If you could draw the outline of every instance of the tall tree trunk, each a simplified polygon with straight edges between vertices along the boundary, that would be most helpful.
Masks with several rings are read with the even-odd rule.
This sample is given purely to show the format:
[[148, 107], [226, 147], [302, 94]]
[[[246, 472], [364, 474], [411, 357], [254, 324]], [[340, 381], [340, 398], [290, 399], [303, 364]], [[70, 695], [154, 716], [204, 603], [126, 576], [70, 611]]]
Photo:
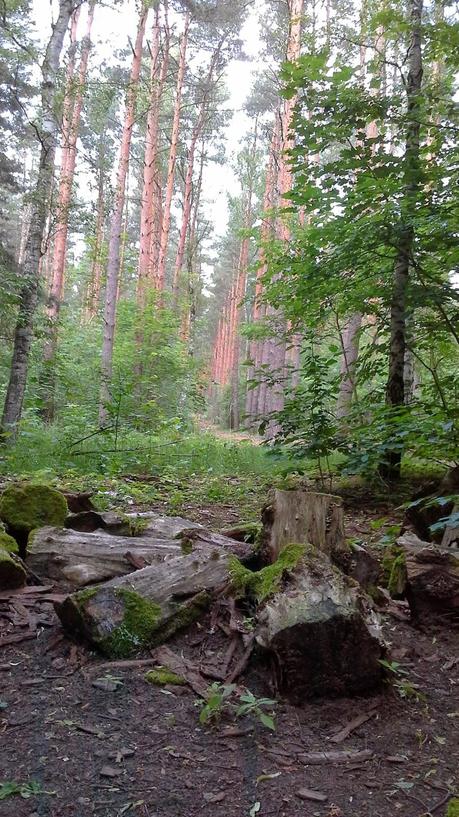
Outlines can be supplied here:
[[55, 231], [50, 289], [46, 311], [49, 323], [47, 336], [44, 347], [41, 383], [43, 390], [43, 407], [40, 413], [46, 423], [50, 423], [54, 420], [55, 406], [55, 382], [56, 378], [55, 363], [58, 335], [58, 322], [64, 290], [64, 279], [67, 245], [70, 203], [76, 164], [77, 144], [89, 56], [91, 47], [90, 37], [94, 14], [95, 0], [91, 0], [88, 10], [87, 27], [83, 42], [76, 89], [69, 87], [68, 92], [73, 99], [73, 104], [68, 100], [68, 108], [71, 112], [65, 145], [63, 149], [58, 200], [57, 223]]
[[33, 337], [34, 319], [37, 306], [40, 275], [40, 261], [53, 177], [55, 155], [59, 126], [55, 110], [57, 83], [57, 76], [64, 39], [71, 17], [78, 0], [61, 0], [57, 20], [53, 26], [42, 66], [41, 97], [41, 122], [39, 126], [39, 138], [41, 145], [38, 173], [33, 197], [31, 224], [24, 253], [23, 274], [24, 283], [20, 295], [19, 311], [15, 333], [10, 375], [5, 401], [1, 425], [3, 437], [14, 437], [22, 414], [22, 409], [27, 379], [30, 349]]
[[182, 221], [174, 269], [172, 289], [176, 301], [178, 294], [178, 287], [180, 275], [183, 264], [186, 242], [186, 238], [191, 212], [194, 163], [196, 147], [198, 141], [202, 134], [206, 120], [208, 99], [212, 88], [212, 81], [213, 75], [221, 50], [223, 43], [223, 38], [219, 43], [211, 59], [207, 76], [205, 82], [205, 88], [197, 120], [193, 129], [188, 154], [187, 168], [184, 193]]
[[99, 303], [102, 273], [102, 258], [104, 238], [105, 202], [104, 169], [102, 161], [98, 174], [98, 188], [97, 209], [94, 244], [92, 252], [92, 257], [91, 268], [88, 281], [86, 302], [84, 312], [84, 319], [88, 322], [94, 319], [97, 313]]
[[154, 227], [155, 209], [155, 188], [158, 184], [158, 156], [159, 122], [160, 107], [169, 63], [169, 47], [170, 35], [167, 17], [167, 3], [164, 3], [166, 16], [164, 25], [165, 37], [162, 60], [161, 55], [159, 5], [156, 11], [152, 37], [150, 88], [150, 101], [148, 114], [143, 171], [143, 181], [141, 201], [140, 228], [140, 241], [137, 296], [138, 304], [140, 308], [144, 307], [149, 274], [151, 270], [151, 255], [153, 247], [152, 236]]
[[201, 150], [198, 178], [193, 193], [192, 213], [187, 244], [187, 302], [185, 306], [182, 324], [182, 338], [184, 342], [188, 342], [188, 353], [193, 357], [193, 348], [192, 344], [193, 336], [193, 327], [196, 317], [196, 271], [198, 247], [199, 243], [197, 233], [198, 218], [201, 195], [205, 156], [204, 143]]
[[113, 356], [118, 280], [120, 264], [120, 251], [123, 215], [124, 211], [126, 181], [128, 172], [130, 148], [135, 115], [138, 81], [140, 73], [143, 41], [148, 11], [148, 6], [142, 3], [133, 57], [129, 85], [126, 100], [125, 118], [119, 156], [119, 160], [114, 209], [111, 222], [108, 253], [106, 291], [104, 315], [104, 332], [101, 365], [101, 382], [99, 412], [99, 424], [103, 427], [107, 423], [110, 400], [110, 388], [113, 364]]
[[159, 253], [156, 275], [155, 286], [160, 291], [164, 289], [164, 284], [171, 217], [171, 209], [174, 187], [174, 183], [180, 120], [182, 91], [186, 66], [186, 55], [190, 15], [187, 14], [183, 33], [181, 38], [179, 62], [171, 137], [171, 142], [169, 154], [165, 198], [162, 220]]
[[[423, 70], [422, 57], [422, 35], [421, 30], [423, 1], [419, 0], [410, 0], [411, 32], [411, 40], [408, 56], [409, 69], [406, 81], [407, 108], [404, 181], [404, 199], [402, 203], [402, 215], [399, 231], [400, 238], [393, 276], [393, 286], [390, 317], [390, 336], [389, 369], [386, 391], [386, 401], [388, 406], [394, 409], [404, 404], [405, 391], [404, 374], [407, 327], [407, 302], [410, 264], [414, 243], [413, 217], [415, 212], [417, 196], [420, 188], [420, 150], [421, 94]], [[397, 479], [400, 475], [402, 453], [399, 449], [387, 451], [386, 461], [381, 464], [380, 471], [382, 475], [390, 479]]]
[[360, 335], [359, 335], [362, 322], [362, 314], [356, 312], [351, 315], [347, 321], [343, 331], [340, 331], [340, 338], [342, 350], [342, 355], [340, 367], [340, 386], [337, 404], [336, 414], [339, 419], [343, 419], [347, 416], [355, 391], [355, 373], [358, 356]]

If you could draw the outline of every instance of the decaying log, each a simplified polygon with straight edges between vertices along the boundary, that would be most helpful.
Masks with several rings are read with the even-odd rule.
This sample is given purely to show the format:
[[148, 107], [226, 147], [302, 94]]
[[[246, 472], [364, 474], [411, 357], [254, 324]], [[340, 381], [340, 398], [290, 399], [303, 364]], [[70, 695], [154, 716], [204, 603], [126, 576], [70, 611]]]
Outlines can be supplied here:
[[285, 491], [276, 489], [272, 500], [265, 507], [262, 513], [263, 529], [261, 535], [261, 550], [265, 561], [274, 562], [283, 546], [290, 543], [311, 544], [327, 555], [346, 550], [342, 501], [340, 497], [327, 494], [303, 491]]
[[430, 543], [421, 541], [415, 534], [407, 533], [397, 539], [397, 545], [403, 549], [404, 553], [406, 584], [404, 591], [412, 613], [416, 617], [420, 617], [434, 613], [448, 614], [454, 617], [459, 616], [459, 554], [454, 548], [441, 548]]
[[27, 564], [40, 578], [46, 577], [65, 582], [76, 588], [125, 575], [136, 569], [136, 558], [147, 564], [160, 563], [181, 553], [180, 543], [176, 540], [157, 537], [123, 537], [111, 535], [103, 531], [84, 533], [66, 529], [48, 527], [35, 530], [29, 540]]
[[254, 545], [251, 543], [229, 538], [228, 536], [215, 533], [203, 528], [199, 529], [194, 528], [187, 530], [181, 530], [180, 538], [183, 551], [188, 548], [193, 549], [204, 546], [210, 548], [215, 547], [230, 552], [239, 558], [243, 563], [250, 559], [254, 553]]
[[180, 517], [169, 517], [153, 512], [123, 514], [121, 515], [113, 511], [101, 512], [91, 510], [84, 512], [70, 515], [66, 521], [66, 527], [79, 531], [92, 532], [98, 529], [102, 529], [112, 534], [122, 536], [157, 536], [172, 539], [179, 537], [184, 530], [202, 528], [202, 525]]
[[95, 510], [94, 506], [90, 498], [94, 495], [93, 491], [74, 493], [64, 491], [63, 494], [66, 499], [69, 511], [72, 513], [76, 513]]
[[214, 593], [228, 582], [230, 553], [220, 549], [202, 547], [188, 554], [171, 559], [164, 563], [142, 569], [123, 577], [114, 579], [110, 582], [69, 595], [62, 604], [55, 605], [58, 615], [65, 628], [72, 632], [78, 632], [104, 653], [114, 657], [127, 657], [147, 646], [154, 646], [162, 643], [176, 631], [191, 624], [208, 606]]
[[[441, 548], [452, 548], [459, 549], [459, 523], [455, 524], [446, 526], [444, 531], [441, 543]], [[455, 515], [455, 519], [459, 517], [459, 505], [456, 504], [453, 508], [452, 513]]]
[[304, 558], [292, 572], [288, 584], [268, 600], [259, 611], [256, 638], [258, 644], [274, 658], [277, 685], [280, 691], [294, 703], [300, 703], [311, 696], [358, 694], [367, 692], [381, 683], [382, 669], [380, 662], [384, 651], [375, 614], [368, 609], [356, 583], [344, 575], [332, 564], [327, 556], [314, 548], [308, 548]]

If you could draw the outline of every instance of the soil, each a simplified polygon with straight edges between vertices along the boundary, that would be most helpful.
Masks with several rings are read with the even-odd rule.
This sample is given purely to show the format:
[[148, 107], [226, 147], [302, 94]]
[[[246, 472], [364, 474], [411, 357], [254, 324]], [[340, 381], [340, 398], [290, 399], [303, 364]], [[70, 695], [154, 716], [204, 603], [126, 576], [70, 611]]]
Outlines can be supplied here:
[[[383, 616], [384, 634], [390, 645], [391, 659], [404, 670], [394, 680], [409, 681], [401, 688], [387, 683], [377, 694], [363, 698], [307, 701], [297, 709], [280, 700], [275, 707], [277, 729], [273, 733], [254, 718], [237, 719], [224, 717], [214, 725], [200, 725], [196, 695], [187, 687], [154, 687], [144, 679], [148, 666], [128, 668], [112, 665], [64, 636], [49, 600], [38, 603], [31, 614], [38, 619], [37, 636], [0, 649], [0, 782], [13, 781], [39, 785], [42, 791], [28, 798], [13, 794], [0, 802], [1, 817], [131, 817], [192, 817], [209, 814], [213, 817], [283, 817], [419, 817], [427, 815], [445, 817], [448, 799], [457, 795], [459, 750], [457, 742], [459, 646], [457, 632], [441, 621], [418, 627], [387, 614]], [[183, 652], [202, 672], [218, 666], [228, 648], [228, 639], [209, 617], [168, 644], [175, 652]], [[370, 519], [382, 516], [381, 510], [359, 501], [357, 508], [348, 503], [347, 534], [364, 540], [373, 534]], [[255, 662], [238, 681], [235, 699], [245, 686], [257, 695], [274, 697], [266, 668]], [[338, 765], [324, 758], [320, 765], [307, 764], [306, 752], [369, 751], [372, 756]], [[23, 634], [27, 615], [19, 605], [9, 621], [0, 601], [0, 634]], [[337, 743], [332, 738], [359, 715], [370, 716]], [[199, 522], [216, 516], [214, 508], [204, 509]], [[221, 527], [234, 519], [233, 511], [219, 519]]]

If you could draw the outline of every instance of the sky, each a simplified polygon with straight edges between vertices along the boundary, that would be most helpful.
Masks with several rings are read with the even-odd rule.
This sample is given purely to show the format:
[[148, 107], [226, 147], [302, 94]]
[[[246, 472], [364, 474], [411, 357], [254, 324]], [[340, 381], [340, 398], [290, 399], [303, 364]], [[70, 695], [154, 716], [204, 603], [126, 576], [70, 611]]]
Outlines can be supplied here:
[[[232, 164], [238, 151], [239, 142], [245, 133], [250, 130], [251, 123], [242, 109], [251, 88], [255, 73], [259, 68], [260, 35], [257, 21], [263, 4], [263, 0], [255, 0], [241, 32], [244, 52], [250, 57], [249, 61], [234, 60], [227, 66], [226, 81], [230, 95], [228, 107], [233, 113], [224, 133], [226, 141], [226, 160], [224, 165], [218, 166], [211, 164], [206, 169], [203, 182], [203, 189], [205, 204], [205, 215], [214, 226], [214, 236], [224, 234], [228, 219], [227, 194], [236, 195], [240, 189], [232, 168]], [[137, 22], [137, 17], [135, 0], [125, 0], [122, 4], [111, 8], [106, 5], [97, 5], [95, 14], [92, 35], [94, 46], [95, 59], [109, 58], [115, 50], [127, 48], [129, 39], [134, 40]], [[33, 0], [32, 5], [38, 33], [41, 40], [45, 42], [51, 22], [50, 8], [56, 16], [57, 0]], [[79, 33], [84, 32], [87, 10], [83, 7], [79, 25]], [[80, 186], [84, 183], [80, 172]]]

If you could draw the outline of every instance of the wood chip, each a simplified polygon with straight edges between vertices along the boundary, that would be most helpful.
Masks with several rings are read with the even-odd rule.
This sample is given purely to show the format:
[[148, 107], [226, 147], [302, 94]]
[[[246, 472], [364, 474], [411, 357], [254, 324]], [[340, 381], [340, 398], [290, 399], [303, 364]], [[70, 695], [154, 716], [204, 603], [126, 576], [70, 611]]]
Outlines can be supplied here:
[[100, 776], [104, 777], [113, 778], [118, 776], [122, 774], [122, 770], [117, 768], [112, 767], [108, 765], [104, 765], [100, 771]]
[[363, 713], [355, 718], [349, 722], [337, 733], [329, 738], [330, 742], [339, 743], [346, 739], [352, 732], [375, 715], [377, 713], [374, 711], [371, 712]]
[[297, 755], [297, 760], [306, 765], [337, 764], [343, 764], [351, 762], [360, 762], [369, 760], [373, 758], [374, 754], [371, 750], [353, 751], [344, 751], [311, 752]]
[[158, 665], [166, 666], [169, 670], [182, 677], [196, 694], [205, 699], [208, 693], [208, 683], [193, 664], [187, 659], [175, 653], [166, 646], [161, 646], [151, 652]]
[[309, 789], [305, 788], [300, 788], [296, 793], [297, 797], [301, 799], [306, 800], [317, 802], [324, 802], [329, 798], [324, 793]]

